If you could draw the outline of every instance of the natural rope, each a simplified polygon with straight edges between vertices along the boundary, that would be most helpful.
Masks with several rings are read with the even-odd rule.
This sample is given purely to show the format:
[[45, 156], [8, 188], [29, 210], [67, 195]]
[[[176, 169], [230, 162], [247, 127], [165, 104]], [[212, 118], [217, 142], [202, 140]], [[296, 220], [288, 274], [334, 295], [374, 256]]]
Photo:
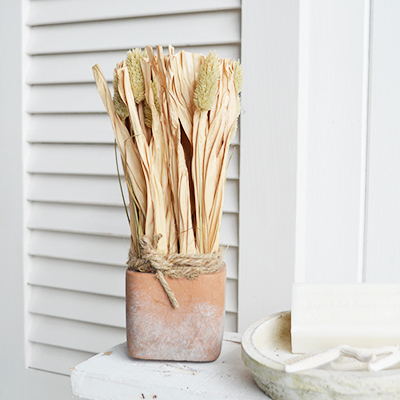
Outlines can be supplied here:
[[173, 292], [165, 278], [165, 276], [172, 278], [187, 278], [191, 279], [196, 278], [202, 274], [218, 273], [223, 268], [222, 259], [223, 255], [221, 249], [218, 253], [202, 254], [172, 254], [164, 256], [158, 253], [156, 249], [158, 241], [162, 235], [156, 235], [154, 239], [154, 246], [148, 238], [144, 236], [139, 239], [139, 243], [142, 250], [142, 257], [138, 258], [135, 254], [130, 251], [129, 255], [129, 259], [127, 263], [128, 269], [139, 272], [154, 273], [166, 293], [171, 304], [175, 308], [179, 308], [179, 304]]

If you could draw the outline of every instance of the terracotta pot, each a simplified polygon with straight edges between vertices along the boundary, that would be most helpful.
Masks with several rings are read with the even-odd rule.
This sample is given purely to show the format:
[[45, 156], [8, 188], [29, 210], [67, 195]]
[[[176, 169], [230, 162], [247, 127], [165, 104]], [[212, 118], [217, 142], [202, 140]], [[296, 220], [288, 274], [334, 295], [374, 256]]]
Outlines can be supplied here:
[[221, 350], [223, 334], [225, 297], [226, 275], [226, 264], [220, 272], [213, 274], [204, 274], [195, 279], [180, 278], [174, 279], [166, 277], [167, 281], [174, 293], [180, 307], [176, 309], [172, 307], [160, 283], [154, 274], [126, 271], [126, 304], [127, 342], [129, 354], [135, 358], [157, 360], [192, 361], [213, 361], [217, 359]]

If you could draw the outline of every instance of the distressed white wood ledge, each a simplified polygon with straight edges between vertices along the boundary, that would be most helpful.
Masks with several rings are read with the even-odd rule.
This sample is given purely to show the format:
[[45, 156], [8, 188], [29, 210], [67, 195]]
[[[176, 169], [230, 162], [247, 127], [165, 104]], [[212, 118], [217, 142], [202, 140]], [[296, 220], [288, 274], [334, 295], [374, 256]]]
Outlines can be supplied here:
[[209, 363], [145, 361], [131, 358], [128, 353], [126, 343], [123, 343], [95, 356], [73, 368], [71, 372], [71, 379], [72, 391], [75, 396], [92, 400], [131, 400], [135, 399], [180, 400], [217, 400], [228, 399], [265, 400], [269, 398], [257, 387], [249, 371], [242, 362], [241, 357], [240, 335], [236, 333], [225, 333], [221, 355], [215, 362]]

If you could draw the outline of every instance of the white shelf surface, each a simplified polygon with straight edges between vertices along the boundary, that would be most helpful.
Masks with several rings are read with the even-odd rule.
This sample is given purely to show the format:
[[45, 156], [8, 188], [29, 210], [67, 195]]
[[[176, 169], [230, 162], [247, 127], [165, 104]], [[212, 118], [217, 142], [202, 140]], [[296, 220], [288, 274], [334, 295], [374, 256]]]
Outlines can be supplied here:
[[75, 396], [91, 400], [130, 400], [134, 399], [163, 400], [216, 400], [229, 399], [264, 400], [269, 399], [256, 385], [252, 378], [250, 371], [246, 368], [241, 359], [240, 335], [235, 333], [225, 333], [221, 355], [215, 362], [210, 363], [145, 361], [131, 358], [128, 353], [126, 343], [120, 344], [83, 362], [72, 369], [71, 374], [72, 391]]

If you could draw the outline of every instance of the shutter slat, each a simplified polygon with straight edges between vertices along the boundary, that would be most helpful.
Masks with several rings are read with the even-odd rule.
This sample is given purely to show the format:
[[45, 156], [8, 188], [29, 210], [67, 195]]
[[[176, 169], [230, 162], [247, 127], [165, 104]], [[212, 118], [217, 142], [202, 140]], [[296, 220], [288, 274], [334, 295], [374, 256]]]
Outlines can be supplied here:
[[[83, 204], [117, 206], [123, 206], [123, 202], [117, 177], [101, 176], [58, 175], [32, 174], [27, 197], [31, 201], [53, 202]], [[238, 212], [238, 180], [227, 180], [224, 207], [224, 212]], [[121, 181], [126, 201], [128, 201], [126, 185], [125, 181]]]
[[[29, 113], [105, 113], [105, 109], [101, 99], [97, 91], [95, 84], [86, 84], [50, 85], [44, 85], [32, 86], [29, 95], [26, 110]], [[111, 90], [111, 83], [109, 85]]]
[[[126, 58], [126, 53], [127, 49], [123, 51], [116, 51], [89, 53], [63, 54], [57, 54], [34, 56], [31, 61], [27, 75], [27, 84], [36, 84], [85, 83], [94, 82], [92, 70], [92, 66], [96, 64], [100, 65], [108, 81], [113, 81], [113, 73], [116, 63]], [[227, 58], [236, 59], [240, 58], [240, 45], [236, 44], [226, 45], [199, 46], [183, 47], [176, 47], [175, 52], [182, 50], [207, 55], [210, 50], [215, 51], [220, 58]], [[65, 65], [68, 65], [68, 74], [65, 73]]]
[[36, 203], [32, 203], [30, 215], [28, 222], [28, 228], [32, 229], [53, 230], [64, 232], [73, 232], [111, 236], [126, 237], [130, 236], [129, 224], [124, 209], [121, 207], [83, 205], [49, 203]]
[[[36, 144], [31, 146], [31, 149], [27, 165], [27, 171], [31, 173], [64, 174], [95, 175], [100, 175], [117, 176], [117, 171], [115, 163], [115, 152], [114, 145], [86, 145], [70, 144], [66, 145], [54, 144]], [[227, 174], [228, 179], [239, 179], [239, 146], [232, 146], [230, 150], [232, 157], [229, 164]], [[120, 161], [120, 157], [117, 158], [120, 165], [120, 172], [122, 173], [123, 169]]]
[[[125, 299], [120, 297], [106, 296], [81, 292], [36, 286], [32, 286], [31, 295], [28, 310], [32, 313], [94, 323], [124, 328], [125, 326]], [[94, 280], [103, 279], [98, 275], [93, 277]]]
[[232, 246], [230, 246], [227, 251], [225, 247], [224, 249], [223, 247], [224, 252], [224, 262], [226, 263], [227, 267], [227, 277], [231, 279], [238, 279], [238, 248], [236, 248]]
[[236, 43], [240, 43], [240, 30], [236, 28], [240, 25], [240, 11], [218, 11], [210, 13], [201, 13], [139, 18], [72, 24], [32, 27], [26, 48], [27, 55], [113, 50], [122, 50], [134, 47], [144, 47], [148, 44], [158, 44], [166, 46], [170, 43], [176, 46], [189, 45], [205, 45]]
[[31, 143], [58, 143], [103, 143], [114, 144], [114, 136], [109, 118], [107, 114], [86, 114], [76, 115], [54, 114], [40, 115], [31, 115], [27, 135], [27, 141]]
[[65, 375], [70, 375], [70, 369], [96, 354], [88, 352], [85, 352], [68, 349], [36, 343], [32, 343], [31, 352], [29, 362], [29, 367], [31, 368], [53, 372]]
[[237, 320], [238, 318], [236, 313], [234, 313], [226, 312], [225, 315], [224, 328], [225, 332], [237, 332], [237, 325], [238, 327]]
[[32, 322], [29, 334], [28, 339], [33, 342], [39, 343], [88, 352], [98, 353], [119, 343], [126, 342], [126, 330], [123, 328], [118, 328], [58, 318], [39, 315], [32, 315]]
[[70, 260], [82, 261], [103, 264], [107, 264], [125, 266], [130, 245], [130, 240], [125, 238], [109, 237], [45, 231], [38, 231], [32, 230], [30, 237], [30, 241], [28, 251], [30, 255], [59, 258]]
[[[28, 284], [92, 293], [123, 297], [125, 292], [125, 273], [126, 269], [123, 267], [82, 262], [42, 257], [31, 257], [31, 269], [29, 273], [28, 280]], [[98, 276], [102, 279], [92, 279]]]
[[[130, 230], [125, 211], [123, 207], [101, 206], [74, 204], [44, 203], [36, 202], [32, 204], [27, 227], [31, 229], [65, 232], [82, 233], [90, 235], [100, 235], [110, 237], [130, 237]], [[223, 213], [222, 218], [220, 237], [220, 244], [225, 245], [238, 246], [238, 215], [235, 213]]]
[[238, 293], [238, 285], [237, 280], [227, 279], [226, 286], [226, 301], [225, 308], [227, 312], [230, 312], [237, 313], [238, 309], [237, 305]]
[[[112, 175], [117, 176], [117, 173], [114, 149], [114, 145], [74, 145], [70, 144], [66, 145], [52, 144], [37, 144], [32, 145], [30, 155], [28, 159], [27, 171], [33, 173], [68, 174], [103, 175]], [[120, 165], [120, 171], [123, 171], [120, 161], [120, 157], [117, 158]]]
[[55, 1], [37, 0], [32, 3], [29, 12], [26, 22], [27, 26], [80, 22], [112, 19], [140, 17], [152, 15], [163, 15], [193, 12], [202, 12], [235, 9], [240, 9], [240, 0], [204, 0], [197, 2], [182, 0], [175, 0], [172, 2], [167, 2], [163, 0], [154, 0], [147, 2], [133, 2], [129, 0], [120, 0], [117, 2], [111, 2], [107, 0], [83, 0]]
[[[33, 201], [54, 202], [84, 204], [118, 206], [123, 206], [123, 202], [118, 181], [118, 177], [102, 176], [56, 175], [36, 174], [32, 174], [29, 188], [27, 196], [28, 200]], [[125, 181], [121, 181], [126, 201], [128, 201], [126, 185]], [[230, 184], [231, 190], [234, 190], [233, 185]], [[231, 209], [235, 206], [232, 203]], [[231, 182], [236, 183], [236, 181]]]

